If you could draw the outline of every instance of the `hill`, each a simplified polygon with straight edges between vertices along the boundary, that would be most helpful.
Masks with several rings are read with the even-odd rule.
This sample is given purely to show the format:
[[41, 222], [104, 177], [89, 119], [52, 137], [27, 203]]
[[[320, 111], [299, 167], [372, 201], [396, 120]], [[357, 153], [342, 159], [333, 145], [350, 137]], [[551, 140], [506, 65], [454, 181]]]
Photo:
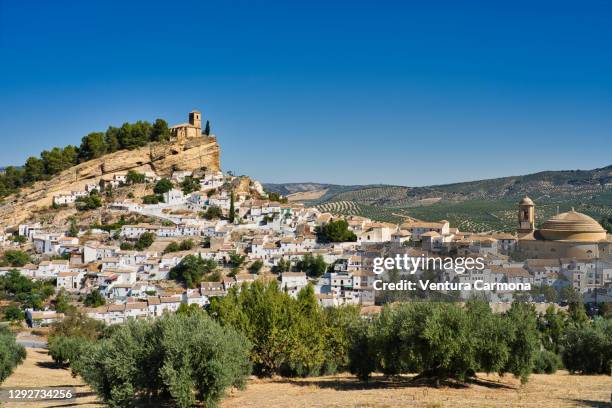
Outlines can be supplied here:
[[515, 227], [516, 213], [516, 202], [526, 194], [537, 202], [537, 217], [541, 222], [558, 211], [569, 210], [572, 206], [598, 219], [612, 215], [612, 165], [607, 167], [590, 170], [546, 171], [532, 174], [441, 185], [418, 187], [383, 185], [357, 185], [347, 186], [317, 183], [264, 184], [265, 189], [286, 195], [309, 191], [326, 190], [314, 200], [302, 200], [306, 204], [339, 215], [361, 215], [383, 221], [400, 222], [407, 217], [429, 220], [449, 219], [452, 225], [467, 231], [511, 230]]
[[210, 170], [220, 170], [220, 149], [215, 136], [193, 138], [181, 143], [174, 140], [162, 142], [153, 142], [148, 145], [129, 150], [121, 150], [92, 159], [66, 169], [46, 180], [38, 181], [5, 198], [0, 206], [0, 222], [5, 226], [14, 226], [31, 217], [33, 213], [48, 208], [52, 205], [53, 196], [61, 192], [80, 191], [88, 184], [97, 184], [101, 178], [112, 178], [113, 175], [125, 173], [131, 170], [139, 172], [154, 172], [161, 177], [170, 177], [173, 171], [188, 170], [194, 170], [206, 167]]

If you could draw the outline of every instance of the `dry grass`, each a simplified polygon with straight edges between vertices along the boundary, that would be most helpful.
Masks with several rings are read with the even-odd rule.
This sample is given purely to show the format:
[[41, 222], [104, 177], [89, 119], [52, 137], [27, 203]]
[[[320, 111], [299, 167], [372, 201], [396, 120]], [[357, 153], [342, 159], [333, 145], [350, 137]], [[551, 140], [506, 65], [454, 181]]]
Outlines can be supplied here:
[[103, 405], [96, 402], [96, 397], [89, 387], [79, 378], [73, 378], [68, 369], [55, 368], [51, 359], [47, 354], [46, 349], [32, 349], [28, 348], [25, 362], [17, 367], [15, 371], [2, 385], [2, 389], [25, 387], [74, 387], [77, 393], [77, 398], [72, 400], [56, 400], [35, 402], [23, 402], [3, 403], [1, 407], [16, 408], [27, 408], [75, 407], [86, 408], [103, 407]]
[[322, 189], [320, 190], [316, 190], [300, 192], [289, 194], [287, 197], [288, 201], [293, 202], [307, 201], [311, 200], [315, 200], [320, 198], [327, 193], [328, 189]]
[[[481, 374], [476, 382], [465, 386], [451, 384], [438, 388], [413, 384], [408, 376], [391, 381], [376, 375], [368, 385], [358, 382], [353, 376], [345, 375], [298, 379], [277, 378], [269, 379], [250, 379], [246, 391], [233, 390], [221, 404], [222, 408], [279, 407], [295, 408], [302, 407], [330, 407], [371, 408], [410, 407], [429, 408], [484, 407], [526, 407], [533, 408], [582, 407], [611, 407], [612, 376], [574, 376], [562, 371], [554, 375], [532, 375], [528, 384], [522, 387], [515, 378]], [[28, 349], [27, 358], [3, 384], [1, 388], [69, 386], [75, 387], [78, 395], [77, 400], [63, 401], [49, 401], [37, 403], [6, 403], [3, 407], [26, 408], [76, 407], [91, 408], [104, 406], [96, 402], [96, 397], [80, 378], [73, 378], [69, 370], [55, 368], [50, 358], [43, 349]]]
[[501, 378], [496, 375], [479, 375], [479, 381], [467, 386], [449, 385], [438, 388], [426, 386], [417, 386], [410, 382], [410, 376], [393, 381], [387, 381], [380, 377], [375, 377], [369, 385], [361, 384], [352, 377], [347, 375], [301, 379], [288, 379], [280, 378], [265, 380], [251, 380], [244, 391], [234, 391], [221, 404], [222, 408], [275, 407], [344, 407], [377, 408], [400, 407], [444, 408], [469, 407], [536, 407], [540, 408], [577, 407], [611, 407], [612, 378], [607, 376], [572, 376], [565, 372], [560, 372], [554, 375], [533, 375], [527, 385], [523, 386], [514, 378], [508, 377]]

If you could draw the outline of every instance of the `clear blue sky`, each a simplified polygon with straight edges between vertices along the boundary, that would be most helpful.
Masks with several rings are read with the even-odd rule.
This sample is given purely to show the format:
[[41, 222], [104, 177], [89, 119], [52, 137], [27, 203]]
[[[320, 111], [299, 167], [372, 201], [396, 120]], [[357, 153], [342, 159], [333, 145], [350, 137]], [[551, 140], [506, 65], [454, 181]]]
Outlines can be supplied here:
[[270, 182], [313, 181], [351, 184], [376, 183], [423, 185], [528, 173], [548, 169], [594, 168], [612, 164], [612, 3], [608, 1], [418, 2], [164, 1], [0, 1], [0, 165], [17, 164], [47, 148], [79, 143], [83, 135], [131, 120], [165, 118], [172, 124], [185, 121], [187, 112], [197, 108], [209, 119], [222, 147], [222, 168]]

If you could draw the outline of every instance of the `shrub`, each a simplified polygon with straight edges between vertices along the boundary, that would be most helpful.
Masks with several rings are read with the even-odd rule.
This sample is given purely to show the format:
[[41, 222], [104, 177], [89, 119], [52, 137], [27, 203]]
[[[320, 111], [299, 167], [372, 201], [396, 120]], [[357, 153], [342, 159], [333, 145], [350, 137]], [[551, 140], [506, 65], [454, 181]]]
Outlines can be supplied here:
[[144, 183], [145, 181], [145, 174], [136, 172], [137, 171], [129, 170], [127, 174], [126, 180], [128, 184], [135, 184]]
[[438, 302], [412, 302], [385, 307], [379, 316], [350, 328], [349, 335], [351, 342], [349, 350], [351, 371], [364, 381], [369, 377], [371, 372], [378, 370], [388, 375], [416, 372], [422, 377], [430, 378], [437, 382], [449, 378], [464, 381], [478, 371], [505, 373], [510, 372], [525, 382], [530, 372], [538, 345], [535, 327], [535, 315], [520, 306], [515, 306], [504, 316], [494, 315], [486, 303], [469, 301], [465, 308], [455, 304]]
[[220, 207], [216, 206], [209, 206], [206, 211], [201, 213], [202, 217], [208, 220], [219, 219], [217, 218], [222, 218], [223, 214], [222, 210]]
[[169, 180], [166, 178], [164, 178], [160, 180], [155, 184], [154, 189], [155, 194], [163, 194], [169, 191], [173, 188], [173, 183]]
[[571, 373], [594, 374], [612, 374], [612, 319], [605, 319], [597, 316], [592, 322], [588, 322], [584, 325], [570, 324], [567, 329], [564, 344], [564, 351], [562, 356], [564, 365]]
[[81, 357], [91, 344], [92, 342], [83, 337], [53, 336], [49, 338], [48, 347], [48, 353], [57, 365], [63, 366], [68, 365]]
[[193, 255], [188, 255], [183, 258], [179, 264], [171, 269], [169, 275], [170, 278], [184, 283], [187, 287], [192, 288], [196, 287], [205, 277], [205, 276], [215, 272], [217, 265], [216, 261], [209, 259], [204, 259], [199, 256]]
[[22, 267], [28, 263], [31, 262], [31, 258], [29, 254], [23, 251], [19, 250], [8, 250], [4, 252], [3, 258], [3, 264], [16, 267]]
[[222, 327], [213, 321], [202, 311], [189, 314], [166, 315], [153, 323], [142, 321], [132, 321], [115, 329], [109, 337], [94, 344], [90, 351], [75, 361], [76, 370], [110, 407], [134, 407], [140, 399], [150, 398], [156, 400], [169, 399], [173, 405], [184, 408], [193, 406], [199, 399], [209, 407], [215, 407], [226, 390], [230, 386], [243, 387], [250, 370], [248, 355], [250, 347], [249, 342], [232, 328]]
[[15, 367], [23, 361], [26, 355], [26, 352], [24, 347], [16, 343], [14, 334], [9, 331], [6, 327], [0, 327], [0, 383], [4, 381], [13, 371]]
[[332, 242], [353, 242], [357, 240], [356, 236], [353, 232], [348, 230], [348, 222], [343, 219], [332, 221], [319, 227], [316, 227], [315, 231], [319, 242], [327, 243]]
[[546, 350], [540, 350], [536, 355], [534, 363], [533, 373], [540, 374], [544, 373], [549, 374], [554, 374], [558, 369], [562, 367], [562, 364], [560, 356], [550, 351]]
[[88, 294], [87, 295], [84, 301], [84, 305], [88, 307], [98, 307], [106, 304], [106, 300], [105, 299], [99, 291], [98, 289], [94, 289]]
[[143, 250], [151, 246], [152, 244], [155, 240], [156, 236], [154, 233], [148, 232], [144, 232], [144, 233], [140, 235], [140, 236], [134, 245], [135, 250]]
[[162, 201], [159, 196], [154, 194], [155, 195], [147, 195], [142, 197], [143, 203], [146, 204], [157, 204]]
[[76, 199], [75, 204], [76, 208], [80, 211], [84, 211], [96, 209], [102, 207], [102, 200], [97, 190], [92, 190], [89, 195], [84, 197], [80, 197]]
[[25, 319], [25, 315], [24, 313], [18, 306], [14, 305], [10, 305], [5, 309], [4, 310], [4, 316], [6, 320], [11, 321], [21, 321]]

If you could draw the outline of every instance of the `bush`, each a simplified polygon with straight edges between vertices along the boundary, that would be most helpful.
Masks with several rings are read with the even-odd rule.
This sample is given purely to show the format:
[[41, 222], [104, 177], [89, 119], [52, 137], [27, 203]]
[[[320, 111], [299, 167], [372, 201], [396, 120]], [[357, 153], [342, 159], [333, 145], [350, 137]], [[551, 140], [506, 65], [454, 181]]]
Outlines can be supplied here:
[[166, 315], [153, 323], [142, 321], [131, 321], [126, 325], [118, 326], [108, 338], [96, 342], [88, 353], [77, 359], [73, 367], [110, 407], [134, 407], [140, 399], [150, 398], [157, 401], [167, 399], [174, 405], [181, 408], [192, 407], [199, 399], [208, 407], [215, 407], [228, 387], [243, 387], [251, 369], [248, 357], [250, 344], [244, 337], [231, 328], [224, 328], [213, 321], [202, 311], [189, 314]]
[[80, 358], [83, 354], [91, 345], [91, 341], [81, 337], [53, 336], [49, 338], [48, 347], [48, 353], [57, 365], [66, 366]]
[[25, 315], [23, 311], [17, 306], [13, 305], [9, 305], [5, 310], [4, 308], [4, 318], [9, 321], [21, 321], [25, 319]]
[[206, 219], [209, 220], [217, 219], [222, 218], [223, 214], [222, 210], [220, 207], [216, 206], [209, 206], [206, 211], [201, 213], [201, 216]]
[[1, 262], [5, 265], [16, 267], [22, 267], [28, 263], [31, 262], [31, 258], [29, 254], [23, 251], [19, 250], [6, 250], [2, 258], [3, 262]]
[[87, 295], [84, 301], [84, 305], [88, 307], [98, 307], [106, 304], [106, 300], [102, 295], [98, 289], [94, 289], [88, 294]]
[[362, 380], [367, 380], [372, 372], [378, 370], [387, 375], [398, 375], [403, 373], [416, 372], [437, 382], [450, 378], [464, 381], [478, 371], [505, 373], [510, 372], [525, 382], [530, 372], [538, 345], [535, 324], [535, 315], [520, 306], [515, 306], [504, 316], [493, 314], [486, 303], [472, 301], [464, 308], [453, 303], [429, 302], [414, 302], [385, 307], [379, 316], [349, 328], [351, 342], [349, 351], [351, 371]]
[[97, 191], [98, 190], [93, 190], [88, 196], [84, 197], [80, 197], [76, 199], [75, 204], [76, 208], [80, 211], [84, 211], [96, 209], [102, 207], [102, 200], [100, 196]]
[[179, 264], [171, 269], [169, 275], [170, 278], [184, 283], [188, 288], [194, 288], [199, 285], [201, 281], [205, 278], [205, 276], [215, 272], [217, 265], [216, 261], [209, 259], [204, 259], [199, 256], [193, 255], [188, 255], [183, 258]]
[[159, 199], [161, 198], [157, 195], [147, 195], [142, 197], [143, 203], [144, 204], [157, 204], [163, 201], [163, 200]]
[[160, 195], [165, 193], [169, 191], [173, 188], [173, 183], [169, 180], [167, 178], [163, 178], [156, 183], [154, 187], [154, 193]]
[[594, 374], [612, 374], [612, 319], [605, 319], [597, 316], [592, 322], [588, 322], [584, 325], [570, 324], [567, 329], [564, 344], [564, 351], [562, 356], [564, 365], [571, 373]]
[[534, 363], [533, 373], [540, 374], [554, 374], [558, 369], [562, 367], [562, 362], [560, 356], [550, 351], [546, 350], [540, 350], [536, 355]]
[[356, 235], [351, 231], [348, 230], [348, 221], [341, 219], [339, 220], [331, 221], [328, 223], [318, 227], [316, 227], [315, 232], [316, 232], [318, 241], [323, 243], [336, 242], [355, 242], [357, 239]]
[[14, 368], [22, 362], [26, 355], [26, 351], [24, 347], [16, 343], [14, 334], [9, 331], [6, 327], [0, 327], [0, 384], [13, 372]]
[[144, 232], [144, 233], [140, 235], [140, 236], [134, 245], [135, 249], [140, 251], [150, 247], [155, 240], [156, 236], [154, 233], [148, 232]]
[[144, 183], [145, 181], [145, 174], [136, 172], [137, 171], [129, 170], [127, 174], [126, 180], [128, 184], [137, 184]]

